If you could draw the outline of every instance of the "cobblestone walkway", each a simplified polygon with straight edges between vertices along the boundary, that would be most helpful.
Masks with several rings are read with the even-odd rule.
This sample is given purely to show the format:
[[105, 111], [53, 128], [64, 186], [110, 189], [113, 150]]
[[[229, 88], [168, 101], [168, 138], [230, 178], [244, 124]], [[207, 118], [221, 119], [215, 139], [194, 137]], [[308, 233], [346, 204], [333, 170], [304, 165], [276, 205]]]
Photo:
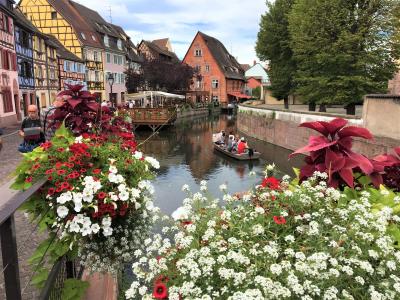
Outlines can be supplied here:
[[[30, 300], [38, 298], [39, 292], [28, 283], [32, 273], [30, 266], [28, 264], [27, 260], [32, 254], [36, 247], [46, 236], [45, 234], [41, 234], [34, 230], [35, 226], [31, 224], [25, 215], [18, 211], [14, 215], [17, 238], [18, 256], [19, 260], [20, 284], [23, 291], [22, 299]], [[3, 147], [0, 153], [0, 186], [6, 183], [11, 179], [10, 175], [22, 158], [22, 155], [16, 150], [21, 141], [20, 137], [14, 132], [19, 128], [17, 127], [4, 129], [4, 135], [0, 136], [3, 141]], [[0, 299], [5, 299], [4, 283], [3, 272], [0, 272]], [[3, 269], [2, 260], [0, 255], [0, 265], [2, 271]]]

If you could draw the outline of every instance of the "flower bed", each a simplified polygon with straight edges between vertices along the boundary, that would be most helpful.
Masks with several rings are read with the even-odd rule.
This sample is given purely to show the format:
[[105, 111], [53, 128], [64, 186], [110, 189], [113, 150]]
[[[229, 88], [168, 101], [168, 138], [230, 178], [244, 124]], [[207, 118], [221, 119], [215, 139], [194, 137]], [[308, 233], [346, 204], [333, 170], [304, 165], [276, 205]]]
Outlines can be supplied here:
[[[137, 259], [133, 266], [133, 271], [137, 279], [125, 293], [128, 300], [139, 295], [144, 299], [356, 299], [398, 299], [400, 295], [400, 252], [389, 229], [394, 224], [397, 229], [400, 197], [387, 189], [357, 192], [348, 188], [342, 192], [326, 185], [327, 174], [318, 173], [299, 184], [297, 180], [289, 184], [286, 177], [282, 182], [270, 177], [264, 179], [261, 185], [241, 197], [224, 194], [225, 206], [221, 206], [217, 200], [210, 200], [202, 192], [191, 194], [184, 201], [184, 206], [174, 213], [176, 222], [162, 229], [163, 235], [157, 234], [145, 241], [146, 251], [135, 251]], [[201, 192], [206, 190], [206, 183], [202, 182]]]

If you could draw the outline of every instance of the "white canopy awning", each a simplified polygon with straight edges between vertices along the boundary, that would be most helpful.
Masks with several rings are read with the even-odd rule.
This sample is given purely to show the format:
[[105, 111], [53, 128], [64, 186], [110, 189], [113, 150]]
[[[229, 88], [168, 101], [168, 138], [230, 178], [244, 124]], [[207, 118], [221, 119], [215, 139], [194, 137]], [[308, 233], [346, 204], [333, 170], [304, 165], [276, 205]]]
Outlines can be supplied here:
[[165, 98], [181, 99], [185, 99], [185, 96], [181, 95], [175, 94], [159, 91], [142, 91], [144, 92], [127, 94], [125, 96], [126, 101], [127, 100], [132, 100], [141, 99], [149, 97], [157, 97], [157, 96]]

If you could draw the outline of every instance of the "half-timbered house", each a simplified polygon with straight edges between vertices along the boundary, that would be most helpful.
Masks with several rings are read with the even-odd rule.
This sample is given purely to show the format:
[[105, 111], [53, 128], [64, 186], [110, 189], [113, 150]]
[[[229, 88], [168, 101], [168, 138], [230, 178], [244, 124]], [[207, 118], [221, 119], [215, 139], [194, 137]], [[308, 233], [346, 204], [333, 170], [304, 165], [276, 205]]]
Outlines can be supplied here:
[[8, 0], [0, 0], [0, 102], [0, 126], [4, 126], [15, 123], [19, 119], [21, 119], [20, 111], [18, 77], [16, 59], [14, 33], [13, 8], [14, 1]]

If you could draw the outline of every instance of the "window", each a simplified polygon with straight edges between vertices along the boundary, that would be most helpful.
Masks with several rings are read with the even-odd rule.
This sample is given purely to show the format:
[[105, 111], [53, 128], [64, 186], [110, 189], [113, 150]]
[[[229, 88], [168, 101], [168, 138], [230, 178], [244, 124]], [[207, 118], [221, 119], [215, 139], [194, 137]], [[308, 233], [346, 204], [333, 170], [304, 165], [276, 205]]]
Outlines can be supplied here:
[[106, 59], [107, 63], [111, 63], [111, 54], [110, 53], [106, 53]]
[[218, 80], [214, 79], [213, 81], [212, 79], [212, 88], [217, 89], [219, 85], [219, 84]]
[[114, 64], [118, 64], [118, 56], [116, 55], [114, 55]]
[[10, 67], [10, 61], [8, 51], [4, 50], [2, 50], [2, 56], [3, 66], [2, 64], [3, 69], [8, 70]]
[[71, 65], [70, 61], [66, 61], [65, 64], [65, 69], [66, 71], [70, 71], [71, 69]]
[[51, 12], [51, 19], [56, 20], [57, 18], [57, 12], [53, 11], [55, 12]]
[[118, 65], [122, 65], [123, 64], [122, 61], [122, 56], [118, 56]]
[[214, 102], [218, 102], [219, 99], [218, 96], [212, 96], [212, 101]]
[[81, 37], [85, 40], [86, 40], [86, 37], [84, 33], [81, 33]]
[[122, 41], [118, 39], [117, 44], [118, 49], [122, 50]]
[[205, 71], [208, 72], [210, 71], [210, 66], [208, 65], [205, 66]]
[[100, 72], [99, 71], [95, 71], [95, 80], [96, 82], [100, 81]]
[[199, 89], [201, 86], [201, 80], [197, 80], [196, 83], [195, 88]]
[[98, 61], [98, 52], [96, 51], [94, 51], [94, 61]]
[[109, 38], [106, 34], [104, 37], [104, 43], [106, 47], [109, 47]]
[[54, 69], [50, 69], [50, 79], [55, 79], [55, 70]]
[[25, 31], [21, 30], [20, 32], [19, 39], [21, 46], [25, 48], [29, 48], [30, 46], [30, 39], [29, 34]]
[[92, 34], [91, 36], [93, 41], [96, 41], [96, 37]]
[[86, 70], [85, 73], [85, 81], [90, 81], [89, 74], [89, 70]]
[[5, 91], [3, 91], [3, 107], [4, 113], [14, 112], [13, 111], [12, 96], [11, 91], [7, 90]]
[[195, 56], [200, 57], [202, 56], [202, 50], [200, 49], [196, 49], [195, 52]]
[[78, 73], [82, 73], [82, 64], [78, 63], [77, 64], [77, 71]]
[[201, 72], [201, 66], [200, 65], [196, 65], [194, 69], [196, 73], [197, 72]]

